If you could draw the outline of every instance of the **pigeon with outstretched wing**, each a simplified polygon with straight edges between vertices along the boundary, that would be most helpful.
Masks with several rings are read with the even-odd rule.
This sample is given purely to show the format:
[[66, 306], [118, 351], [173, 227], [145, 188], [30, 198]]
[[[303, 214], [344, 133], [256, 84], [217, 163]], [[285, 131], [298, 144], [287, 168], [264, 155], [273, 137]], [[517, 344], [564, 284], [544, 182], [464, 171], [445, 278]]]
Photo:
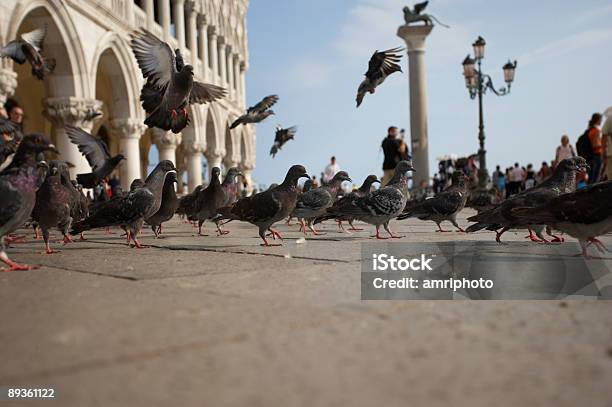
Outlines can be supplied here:
[[46, 59], [43, 55], [43, 42], [46, 35], [47, 29], [46, 25], [42, 27], [21, 35], [21, 38], [11, 41], [0, 50], [0, 56], [10, 58], [20, 65], [29, 62], [32, 68], [32, 75], [40, 80], [44, 79], [45, 74], [50, 73], [55, 69], [56, 62], [53, 58]]
[[358, 108], [362, 102], [365, 95], [368, 92], [372, 94], [375, 92], [377, 86], [381, 85], [388, 76], [395, 72], [401, 72], [402, 70], [398, 63], [401, 59], [401, 54], [397, 54], [403, 50], [403, 48], [397, 47], [398, 48], [389, 49], [385, 51], [376, 51], [372, 56], [369, 62], [368, 70], [365, 74], [365, 78], [361, 83], [358, 88], [356, 99]]

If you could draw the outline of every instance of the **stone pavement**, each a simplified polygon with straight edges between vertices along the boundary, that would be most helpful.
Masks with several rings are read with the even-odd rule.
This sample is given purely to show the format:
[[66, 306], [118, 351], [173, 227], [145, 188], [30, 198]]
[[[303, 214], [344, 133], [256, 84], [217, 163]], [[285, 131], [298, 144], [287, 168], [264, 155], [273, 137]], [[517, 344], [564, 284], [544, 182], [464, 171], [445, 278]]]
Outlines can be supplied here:
[[[164, 238], [155, 240], [147, 229], [141, 241], [154, 246], [145, 250], [128, 249], [118, 235], [105, 235], [101, 230], [87, 234], [88, 241], [75, 243], [50, 256], [41, 256], [42, 242], [16, 244], [8, 252], [14, 260], [43, 265], [34, 271], [0, 273], [0, 387], [55, 387], [56, 400], [4, 402], [0, 405], [115, 406], [391, 406], [424, 405], [516, 406], [520, 405], [605, 406], [612, 405], [612, 301], [575, 300], [535, 301], [360, 301], [360, 243], [367, 241], [372, 227], [349, 235], [340, 235], [331, 221], [322, 226], [329, 233], [298, 243], [297, 225], [278, 227], [286, 239], [282, 247], [262, 248], [254, 226], [232, 222], [227, 227], [232, 233], [216, 238], [210, 223], [204, 225], [209, 237], [196, 237], [192, 227], [175, 218], [164, 230]], [[434, 233], [434, 223], [413, 220], [391, 223], [404, 243], [461, 240], [491, 242], [493, 234]], [[534, 244], [523, 240], [524, 232], [506, 233], [507, 245], [484, 243], [480, 247], [512, 262]], [[576, 243], [564, 243], [569, 257], [577, 252]], [[602, 240], [612, 247], [611, 235]], [[459, 223], [465, 224], [466, 210]], [[540, 245], [544, 256], [548, 247]]]

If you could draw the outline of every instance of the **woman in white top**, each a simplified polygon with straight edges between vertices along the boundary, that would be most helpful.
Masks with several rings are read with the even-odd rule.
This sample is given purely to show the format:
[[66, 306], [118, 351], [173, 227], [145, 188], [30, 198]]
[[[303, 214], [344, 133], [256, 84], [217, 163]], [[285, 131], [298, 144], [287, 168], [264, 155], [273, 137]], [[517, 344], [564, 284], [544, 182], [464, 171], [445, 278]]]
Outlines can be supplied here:
[[561, 145], [557, 146], [555, 157], [555, 166], [564, 159], [569, 158], [576, 156], [573, 146], [569, 142], [569, 138], [566, 134], [561, 137]]

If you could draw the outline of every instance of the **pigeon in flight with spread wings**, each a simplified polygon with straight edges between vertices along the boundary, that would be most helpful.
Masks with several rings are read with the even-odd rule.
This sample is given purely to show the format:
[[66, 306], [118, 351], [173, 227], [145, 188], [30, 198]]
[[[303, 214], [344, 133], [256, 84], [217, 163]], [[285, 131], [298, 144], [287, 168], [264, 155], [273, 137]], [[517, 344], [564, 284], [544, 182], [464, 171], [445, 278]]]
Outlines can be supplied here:
[[144, 122], [148, 127], [155, 127], [177, 133], [186, 127], [189, 121], [187, 110], [189, 104], [200, 103], [209, 103], [225, 96], [226, 92], [224, 88], [196, 81], [193, 78], [193, 66], [184, 63], [180, 54], [176, 56], [168, 44], [162, 41], [152, 34], [142, 29], [131, 34], [131, 46], [143, 76], [147, 81], [143, 87], [140, 99], [147, 116]]
[[22, 34], [21, 38], [11, 41], [0, 50], [0, 57], [8, 57], [19, 64], [24, 64], [27, 60], [32, 68], [32, 75], [38, 79], [43, 80], [46, 73], [50, 73], [54, 70], [56, 63], [55, 59], [49, 58], [44, 58], [43, 53], [43, 42], [46, 35], [47, 29], [46, 25], [41, 28], [36, 29], [30, 32]]
[[270, 155], [271, 155], [273, 159], [280, 149], [281, 150], [283, 145], [290, 140], [293, 140], [297, 130], [297, 126], [293, 126], [288, 128], [282, 128], [281, 126], [277, 126], [275, 134], [275, 139], [270, 151]]
[[82, 174], [77, 174], [77, 182], [85, 188], [93, 188], [109, 176], [125, 157], [121, 154], [112, 157], [105, 142], [100, 138], [92, 135], [77, 127], [66, 125], [65, 131], [71, 142], [78, 146], [79, 151], [84, 155], [92, 169], [92, 173]]
[[389, 49], [385, 51], [376, 51], [372, 56], [369, 62], [368, 70], [365, 74], [365, 78], [359, 86], [356, 97], [357, 107], [359, 107], [362, 102], [364, 97], [367, 92], [373, 94], [377, 86], [381, 85], [388, 76], [395, 72], [402, 72], [402, 70], [398, 63], [401, 59], [402, 55], [397, 53], [402, 52], [404, 48], [398, 47], [397, 48]]
[[233, 129], [237, 127], [241, 124], [245, 125], [249, 123], [258, 123], [262, 121], [269, 116], [274, 114], [274, 111], [269, 109], [279, 100], [278, 95], [269, 95], [264, 98], [258, 103], [255, 106], [249, 107], [246, 113], [239, 117], [231, 124], [230, 129]]

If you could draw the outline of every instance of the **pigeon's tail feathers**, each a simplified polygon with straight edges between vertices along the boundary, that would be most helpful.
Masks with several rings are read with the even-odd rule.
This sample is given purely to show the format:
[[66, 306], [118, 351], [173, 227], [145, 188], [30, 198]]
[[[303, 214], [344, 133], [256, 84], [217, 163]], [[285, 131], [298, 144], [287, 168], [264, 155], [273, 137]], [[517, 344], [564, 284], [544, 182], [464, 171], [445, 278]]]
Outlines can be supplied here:
[[140, 100], [141, 100], [143, 109], [149, 114], [153, 112], [160, 104], [162, 100], [162, 94], [156, 89], [148, 83], [145, 83], [141, 91]]
[[77, 182], [85, 188], [94, 188], [96, 185], [96, 179], [93, 173], [89, 173], [85, 174], [77, 174]]
[[70, 232], [72, 235], [79, 234], [86, 231], [97, 228], [109, 226], [104, 221], [103, 217], [98, 216], [94, 215], [87, 218], [72, 225], [72, 228]]
[[548, 211], [533, 207], [519, 207], [511, 209], [512, 215], [520, 219], [521, 222], [530, 223], [545, 224], [552, 223], [556, 221], [554, 214]]
[[240, 217], [236, 215], [233, 211], [233, 205], [229, 206], [222, 207], [217, 210], [218, 214], [214, 217], [215, 221], [224, 220], [224, 219], [235, 220], [240, 220]]
[[327, 220], [336, 219], [337, 217], [337, 215], [331, 214], [325, 214], [314, 219], [313, 224], [315, 225]]
[[466, 228], [466, 232], [469, 233], [475, 232], [483, 229], [494, 230], [496, 229], [488, 229], [493, 225], [485, 223], [475, 223]]
[[231, 124], [230, 129], [233, 129], [237, 127], [241, 124], [242, 124], [242, 122], [239, 117], [238, 119], [237, 119]]

